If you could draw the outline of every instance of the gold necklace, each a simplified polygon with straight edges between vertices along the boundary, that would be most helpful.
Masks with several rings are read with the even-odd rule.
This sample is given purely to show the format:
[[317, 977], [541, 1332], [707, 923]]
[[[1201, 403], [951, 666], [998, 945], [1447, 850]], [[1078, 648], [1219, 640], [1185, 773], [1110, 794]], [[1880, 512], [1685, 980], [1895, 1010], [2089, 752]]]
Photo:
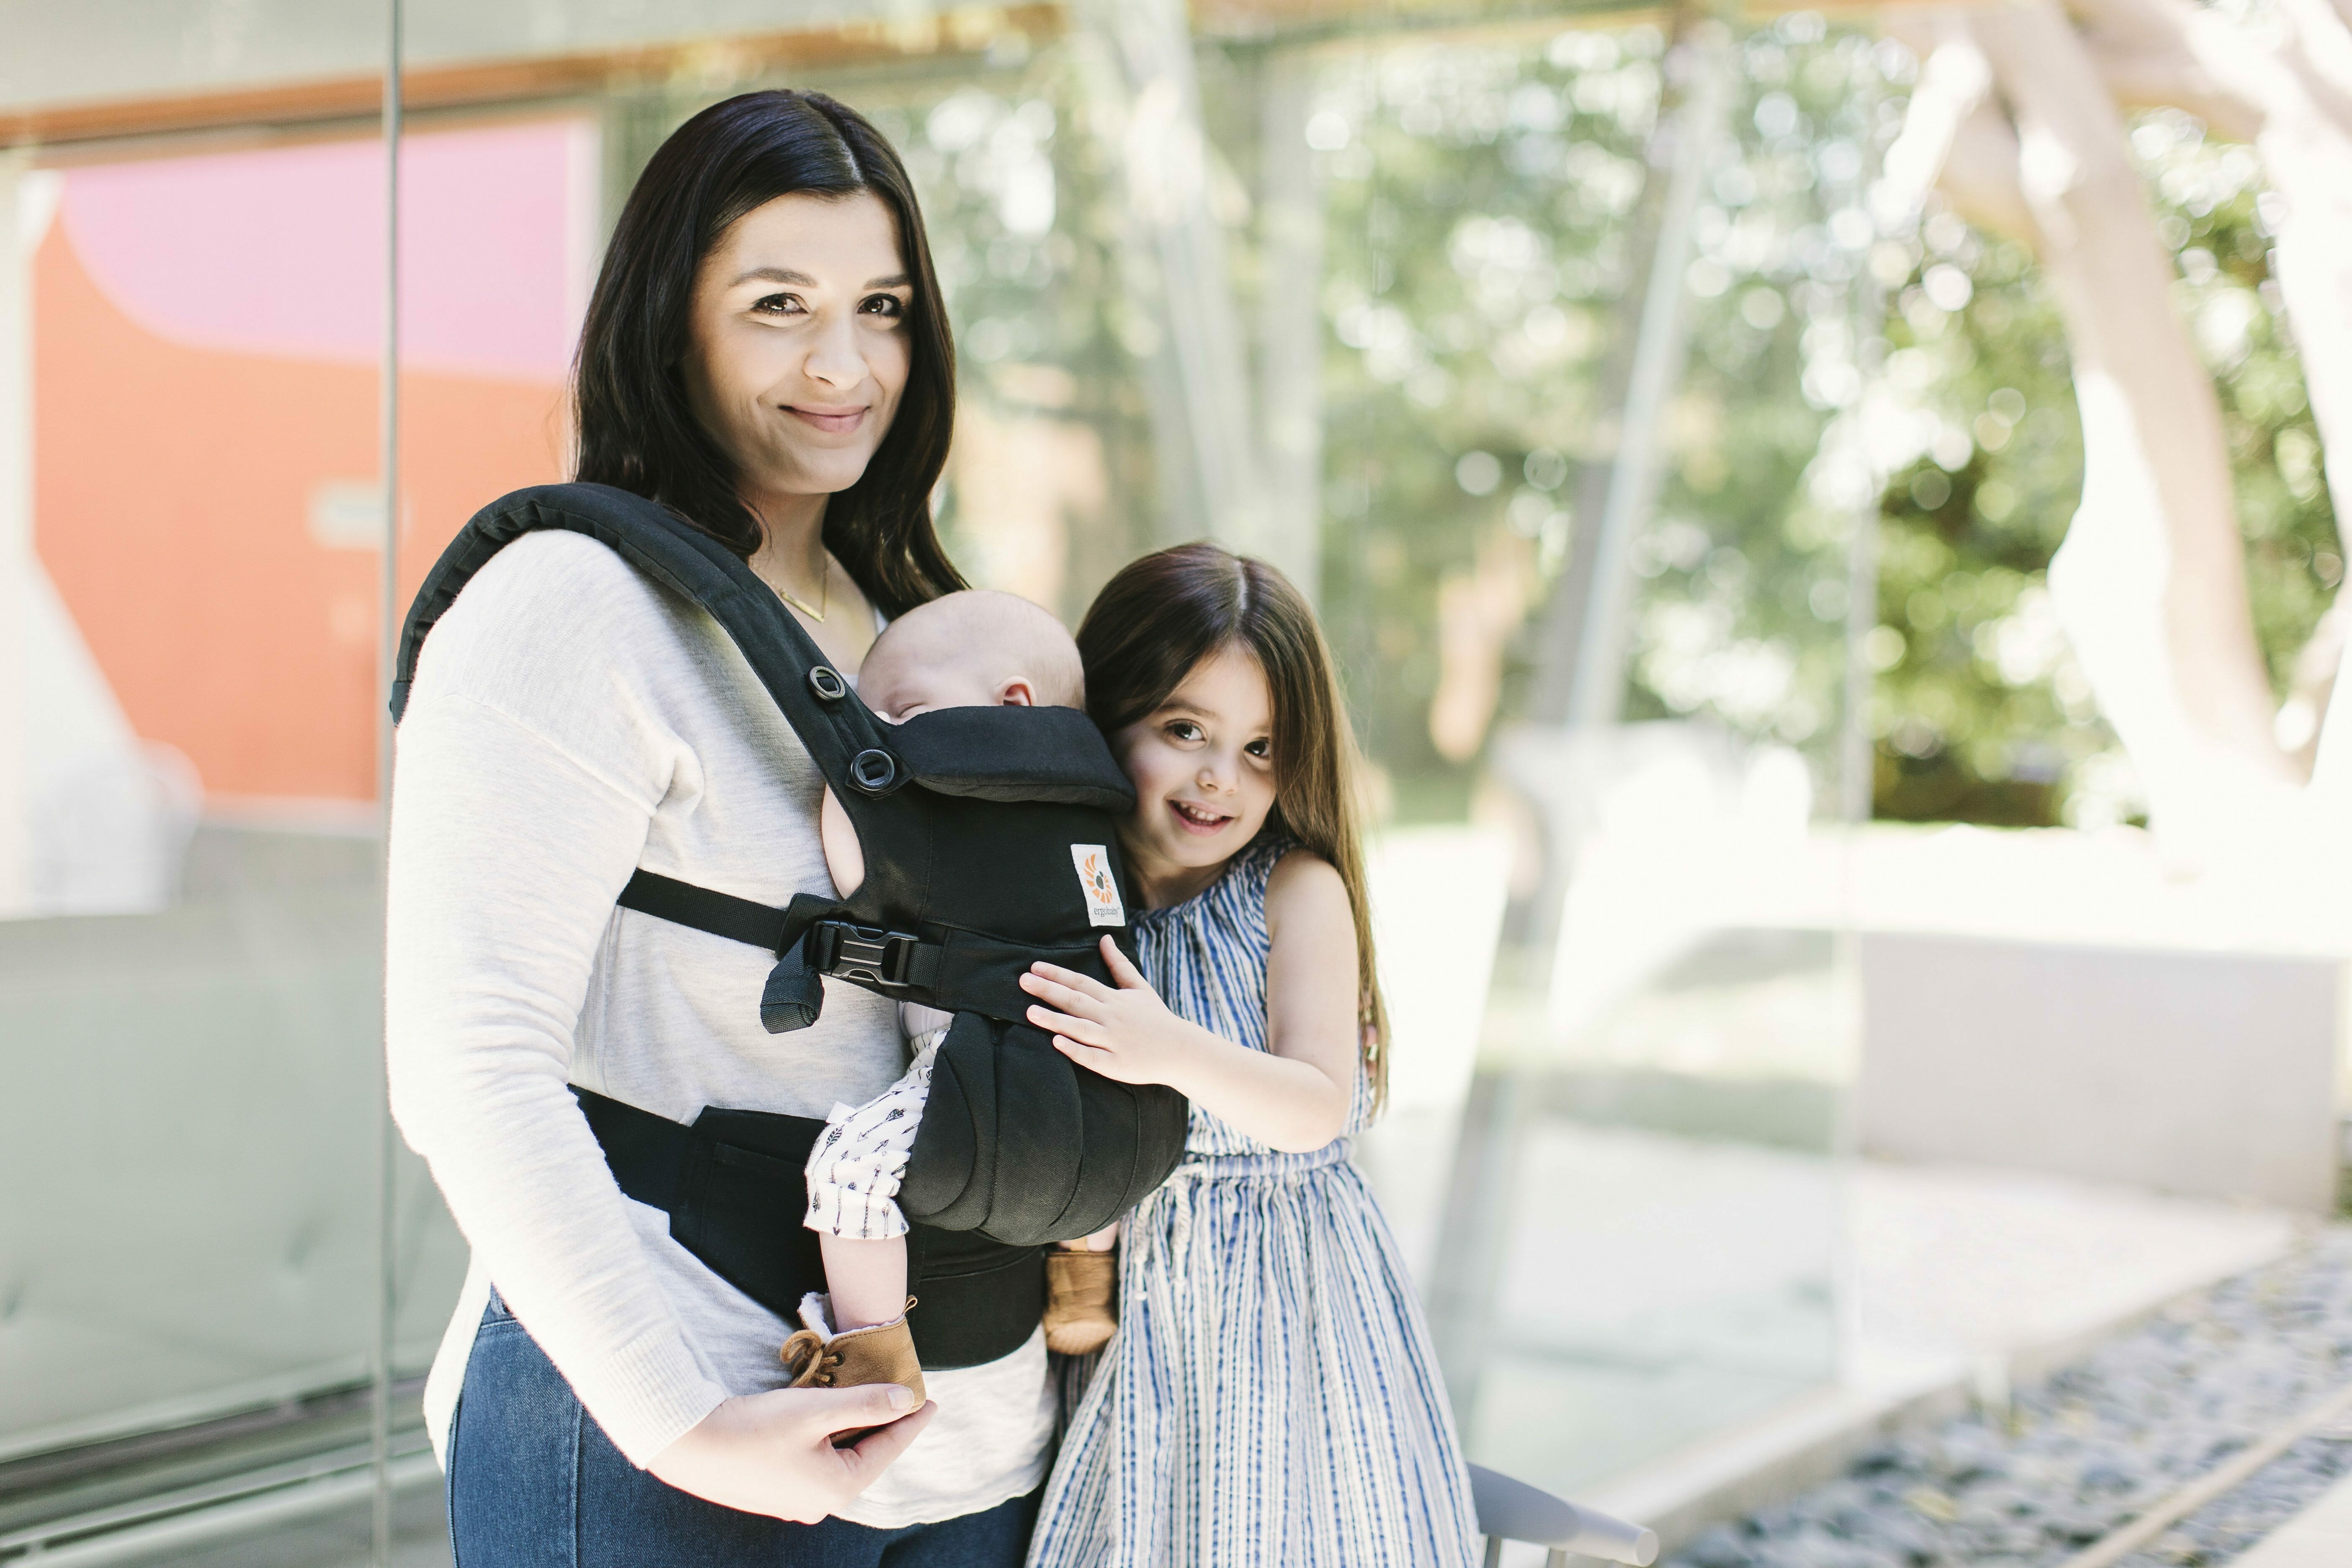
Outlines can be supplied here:
[[830, 552], [821, 555], [821, 597], [819, 605], [814, 607], [778, 583], [772, 583], [772, 587], [787, 604], [820, 624], [825, 621], [829, 602]]

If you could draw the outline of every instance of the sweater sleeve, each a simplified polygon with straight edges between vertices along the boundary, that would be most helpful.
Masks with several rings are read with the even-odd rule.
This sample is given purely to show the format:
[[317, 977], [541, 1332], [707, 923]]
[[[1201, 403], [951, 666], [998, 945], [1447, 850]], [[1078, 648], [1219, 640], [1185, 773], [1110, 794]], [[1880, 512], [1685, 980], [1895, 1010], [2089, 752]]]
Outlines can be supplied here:
[[617, 894], [637, 863], [661, 787], [648, 758], [594, 759], [476, 695], [421, 690], [400, 729], [389, 854], [386, 975], [387, 1067], [393, 1112], [407, 1142], [425, 1159], [459, 1226], [506, 1300], [618, 1448], [642, 1467], [727, 1396], [700, 1362], [651, 1271], [623, 1198], [568, 1087], [574, 1032]]

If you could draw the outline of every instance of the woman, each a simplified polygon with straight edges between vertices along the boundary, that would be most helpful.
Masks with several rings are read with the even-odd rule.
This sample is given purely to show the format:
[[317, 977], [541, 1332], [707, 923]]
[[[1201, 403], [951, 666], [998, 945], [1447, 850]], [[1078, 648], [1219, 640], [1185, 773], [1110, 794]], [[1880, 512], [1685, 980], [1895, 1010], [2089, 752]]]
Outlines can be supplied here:
[[[822, 779], [747, 664], [714, 622], [579, 534], [522, 538], [481, 569], [425, 645], [400, 735], [388, 909], [388, 1044], [394, 1110], [474, 1247], [474, 1269], [428, 1387], [428, 1408], [447, 1464], [453, 1544], [464, 1568], [548, 1565], [1019, 1563], [1050, 1441], [1053, 1411], [1041, 1336], [996, 1363], [930, 1374], [937, 1404], [908, 1414], [905, 1389], [783, 1390], [782, 1324], [677, 1245], [665, 1214], [623, 1197], [569, 1089], [574, 1084], [683, 1123], [709, 1105], [816, 1117], [886, 1088], [904, 1065], [890, 1005], [866, 991], [833, 986], [815, 1026], [772, 1037], [755, 1009], [771, 954], [614, 906], [637, 867], [776, 906], [799, 890], [830, 894], [817, 826]], [[897, 155], [865, 120], [822, 95], [769, 91], [733, 99], [695, 116], [656, 153], [623, 211], [586, 319], [576, 381], [581, 477], [653, 497], [742, 553], [842, 670], [856, 670], [882, 617], [963, 585], [933, 535], [927, 507], [952, 429], [952, 346], [918, 208]], [[830, 1434], [879, 1426], [837, 1452]]]

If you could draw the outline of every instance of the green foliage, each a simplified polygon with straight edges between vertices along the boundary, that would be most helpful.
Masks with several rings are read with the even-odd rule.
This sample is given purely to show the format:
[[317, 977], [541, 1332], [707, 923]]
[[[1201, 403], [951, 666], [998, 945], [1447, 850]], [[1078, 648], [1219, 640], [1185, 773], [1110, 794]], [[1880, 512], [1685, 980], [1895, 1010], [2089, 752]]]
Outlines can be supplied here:
[[[1402, 781], [1444, 768], [1428, 741], [1426, 715], [1437, 676], [1435, 594], [1497, 530], [1533, 539], [1546, 585], [1565, 557], [1578, 469], [1614, 450], [1600, 402], [1601, 369], [1627, 281], [1626, 226], [1645, 175], [1643, 155], [1660, 98], [1662, 41], [1653, 28], [1563, 33], [1544, 47], [1402, 45], [1331, 68], [1323, 108], [1347, 143], [1327, 155], [1330, 246], [1324, 300], [1335, 340], [1326, 370], [1327, 615], [1339, 631], [1376, 756]], [[1632, 549], [1640, 577], [1627, 717], [1696, 716], [1808, 748], [1827, 782], [1842, 698], [1846, 524], [1803, 502], [1804, 479], [1835, 404], [1853, 396], [1852, 295], [1869, 238], [1853, 209], [1871, 153], [1873, 44], [1799, 15], [1747, 37], [1729, 133], [1709, 165], [1686, 300], [1692, 351], [1664, 421], [1665, 472], [1654, 521]]]

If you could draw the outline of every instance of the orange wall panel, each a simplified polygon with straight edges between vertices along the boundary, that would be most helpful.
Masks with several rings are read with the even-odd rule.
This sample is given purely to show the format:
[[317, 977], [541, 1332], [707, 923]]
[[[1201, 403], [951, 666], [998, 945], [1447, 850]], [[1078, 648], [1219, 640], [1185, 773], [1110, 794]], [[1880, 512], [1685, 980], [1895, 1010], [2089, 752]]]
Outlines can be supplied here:
[[[35, 263], [36, 547], [138, 734], [175, 746], [193, 759], [209, 794], [370, 799], [373, 795], [378, 586], [375, 552], [320, 544], [309, 528], [313, 492], [321, 483], [367, 484], [377, 469], [378, 377], [371, 368], [240, 353], [168, 342], [127, 317], [92, 280], [61, 225], [46, 236]], [[442, 546], [477, 507], [509, 489], [562, 478], [566, 439], [559, 386], [415, 373], [404, 378], [404, 602]], [[354, 310], [374, 309], [365, 289], [353, 289]]]

